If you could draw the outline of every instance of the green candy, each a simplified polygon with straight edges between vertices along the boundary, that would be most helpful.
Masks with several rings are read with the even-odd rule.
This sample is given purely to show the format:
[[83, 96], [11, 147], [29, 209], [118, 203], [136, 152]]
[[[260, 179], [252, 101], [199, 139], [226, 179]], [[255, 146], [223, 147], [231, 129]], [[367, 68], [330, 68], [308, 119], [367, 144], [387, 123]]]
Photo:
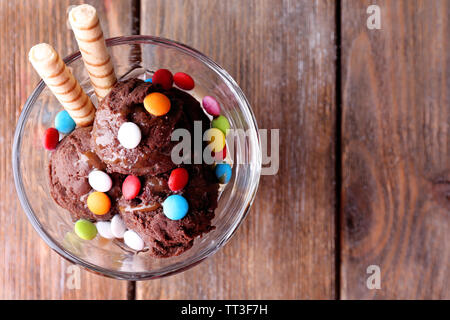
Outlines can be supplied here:
[[228, 120], [225, 116], [221, 115], [212, 120], [212, 127], [221, 130], [224, 134], [225, 135], [227, 134], [227, 130], [230, 129], [230, 124]]
[[87, 240], [91, 240], [95, 238], [97, 234], [97, 229], [95, 225], [89, 221], [84, 219], [80, 219], [75, 223], [74, 230], [77, 235], [82, 239]]

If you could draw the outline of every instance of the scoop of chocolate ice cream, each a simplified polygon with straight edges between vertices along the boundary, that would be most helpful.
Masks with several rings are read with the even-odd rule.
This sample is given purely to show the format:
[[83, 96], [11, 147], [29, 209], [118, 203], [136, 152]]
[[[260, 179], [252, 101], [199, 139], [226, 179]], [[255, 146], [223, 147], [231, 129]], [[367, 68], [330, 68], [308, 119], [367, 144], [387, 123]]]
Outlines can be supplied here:
[[[195, 238], [215, 229], [211, 224], [217, 204], [218, 184], [212, 167], [205, 164], [181, 164], [189, 173], [188, 184], [180, 191], [174, 192], [169, 189], [168, 182], [171, 170], [181, 165], [172, 163], [171, 156], [172, 149], [178, 142], [171, 141], [172, 132], [178, 128], [188, 129], [194, 139], [194, 121], [201, 121], [203, 132], [210, 127], [210, 122], [197, 100], [189, 94], [176, 88], [165, 90], [160, 86], [150, 84], [138, 79], [132, 79], [118, 82], [100, 104], [96, 112], [93, 127], [76, 129], [60, 142], [56, 150], [52, 153], [49, 164], [50, 192], [55, 201], [70, 212], [74, 221], [82, 218], [92, 220], [109, 220], [116, 212], [120, 214], [128, 228], [138, 233], [142, 238], [152, 255], [158, 257], [168, 257], [180, 254], [192, 247]], [[108, 192], [112, 205], [111, 210], [106, 215], [96, 216], [87, 207], [86, 200], [92, 190], [88, 181], [88, 175], [94, 169], [106, 170], [113, 180], [113, 188]], [[164, 215], [162, 204], [169, 195], [180, 194], [184, 196], [190, 206], [186, 216], [179, 220], [171, 220]], [[171, 109], [166, 115], [157, 117], [150, 114], [145, 110], [143, 103], [145, 97], [152, 92], [160, 92], [167, 96], [171, 103]], [[140, 128], [142, 137], [138, 146], [133, 149], [125, 149], [120, 143], [117, 137], [120, 126], [126, 122], [133, 122]], [[141, 182], [141, 191], [135, 199], [127, 200], [122, 196], [121, 187], [125, 177], [131, 174], [138, 176]], [[191, 147], [196, 144], [192, 140]]]
[[[97, 110], [92, 132], [92, 143], [98, 156], [107, 166], [107, 171], [125, 174], [144, 175], [153, 175], [166, 172], [176, 166], [171, 160], [171, 151], [177, 142], [171, 141], [171, 135], [175, 128], [184, 128], [193, 132], [194, 120], [202, 121], [204, 130], [209, 129], [209, 120], [204, 113], [198, 101], [190, 95], [175, 88], [166, 91], [161, 86], [148, 83], [138, 79], [130, 79], [116, 84], [105, 99], [101, 103]], [[167, 96], [172, 104], [170, 110], [165, 116], [153, 116], [145, 110], [143, 103], [145, 97], [151, 92], [160, 92]], [[124, 122], [133, 122], [140, 128], [142, 137], [139, 145], [132, 149], [126, 149], [120, 143], [117, 137], [119, 129]]]
[[70, 212], [73, 220], [75, 221], [82, 218], [93, 221], [110, 219], [116, 211], [116, 199], [121, 196], [120, 187], [123, 180], [120, 174], [110, 175], [113, 180], [113, 187], [108, 193], [111, 199], [112, 205], [110, 212], [102, 216], [94, 215], [88, 208], [86, 202], [89, 193], [92, 189], [88, 181], [88, 175], [94, 169], [103, 170], [105, 166], [92, 150], [90, 142], [92, 127], [76, 129], [59, 143], [56, 149], [51, 155], [48, 168], [49, 172], [49, 179], [50, 193], [56, 203]]
[[[214, 211], [217, 206], [218, 184], [211, 167], [204, 165], [185, 166], [189, 173], [189, 181], [187, 186], [179, 192], [174, 192], [169, 189], [167, 184], [169, 176], [167, 173], [155, 176], [148, 175], [141, 178], [142, 182], [142, 190], [136, 199], [130, 200], [120, 199], [119, 206], [121, 215], [128, 228], [132, 229], [140, 235], [150, 250], [150, 254], [159, 257], [168, 257], [180, 254], [192, 247], [194, 238], [208, 232], [215, 228], [211, 225], [211, 221], [214, 217]], [[189, 203], [189, 211], [184, 218], [176, 221], [168, 219], [164, 214], [161, 204], [168, 196], [175, 193], [183, 195]]]

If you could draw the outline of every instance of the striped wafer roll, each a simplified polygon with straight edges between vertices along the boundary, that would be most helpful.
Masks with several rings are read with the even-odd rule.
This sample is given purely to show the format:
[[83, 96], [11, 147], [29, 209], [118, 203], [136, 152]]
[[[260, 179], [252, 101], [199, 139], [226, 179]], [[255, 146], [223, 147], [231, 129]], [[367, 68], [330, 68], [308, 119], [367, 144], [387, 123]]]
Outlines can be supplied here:
[[35, 69], [61, 104], [68, 112], [78, 126], [87, 126], [93, 123], [95, 113], [95, 108], [89, 98], [71, 72], [67, 67], [53, 47], [46, 43], [42, 43], [32, 47], [29, 52], [29, 59]]
[[69, 14], [69, 21], [73, 30], [87, 70], [96, 94], [99, 100], [103, 99], [109, 92], [112, 87], [117, 81], [112, 62], [106, 46], [99, 20], [97, 14], [96, 9], [90, 5], [84, 4], [74, 7]]

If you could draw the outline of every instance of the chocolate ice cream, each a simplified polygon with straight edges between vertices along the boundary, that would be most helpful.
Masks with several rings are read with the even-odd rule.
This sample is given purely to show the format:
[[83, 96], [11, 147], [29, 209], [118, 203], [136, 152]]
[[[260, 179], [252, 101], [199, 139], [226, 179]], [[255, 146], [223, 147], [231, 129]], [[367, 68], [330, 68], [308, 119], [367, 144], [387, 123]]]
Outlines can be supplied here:
[[[128, 201], [122, 198], [119, 204], [119, 208], [122, 217], [128, 227], [137, 232], [149, 247], [152, 254], [159, 257], [165, 257], [177, 255], [192, 247], [194, 238], [212, 230], [211, 221], [214, 217], [214, 210], [217, 206], [218, 187], [217, 180], [209, 165], [192, 165], [186, 167], [191, 178], [187, 186], [181, 192], [172, 192], [168, 187], [167, 182], [169, 177], [167, 173], [155, 176], [148, 175], [143, 177], [142, 190], [136, 199]], [[160, 204], [170, 195], [178, 193], [184, 196], [189, 203], [190, 210], [186, 217], [176, 221], [168, 219], [164, 214]]]
[[[102, 102], [97, 110], [92, 132], [92, 140], [95, 151], [101, 160], [106, 164], [108, 172], [115, 172], [125, 174], [143, 175], [148, 174], [152, 175], [166, 172], [174, 168], [175, 164], [171, 160], [171, 151], [176, 142], [171, 141], [171, 135], [174, 129], [185, 128], [192, 132], [194, 120], [202, 121], [204, 131], [210, 126], [209, 121], [197, 100], [190, 95], [173, 87], [167, 91], [160, 86], [150, 84], [138, 79], [131, 79], [116, 84], [112, 90]], [[170, 99], [171, 105], [170, 111], [165, 116], [154, 116], [147, 112], [143, 105], [144, 97], [153, 92], [161, 92]], [[141, 131], [142, 137], [140, 144], [134, 149], [125, 149], [116, 138], [120, 127], [124, 122], [132, 122], [138, 125]]]
[[[195, 238], [215, 228], [211, 224], [217, 204], [218, 190], [218, 183], [211, 166], [204, 164], [174, 164], [171, 159], [171, 152], [176, 143], [171, 141], [171, 133], [178, 128], [184, 128], [190, 131], [193, 138], [194, 121], [201, 121], [203, 130], [210, 128], [210, 121], [203, 111], [198, 101], [189, 94], [176, 88], [165, 90], [160, 86], [151, 84], [138, 79], [130, 79], [116, 84], [97, 109], [93, 127], [77, 129], [62, 140], [51, 156], [49, 164], [49, 171], [51, 195], [60, 206], [70, 211], [73, 219], [108, 220], [118, 212], [129, 229], [133, 230], [143, 239], [151, 254], [157, 257], [168, 257], [179, 254], [192, 247]], [[93, 214], [86, 205], [86, 198], [92, 190], [87, 177], [94, 168], [107, 172], [113, 180], [113, 188], [107, 193], [111, 201], [112, 205], [109, 214], [98, 216]], [[189, 203], [189, 210], [186, 216], [179, 220], [171, 220], [165, 216], [162, 207], [164, 200], [172, 194], [181, 194]], [[171, 105], [170, 110], [166, 115], [157, 117], [147, 112], [143, 105], [144, 98], [151, 92], [160, 92], [169, 98]], [[117, 136], [120, 126], [126, 122], [133, 122], [139, 127], [142, 137], [138, 147], [126, 150], [119, 142]], [[189, 172], [189, 182], [182, 190], [174, 192], [169, 189], [168, 182], [171, 170], [181, 165]], [[140, 192], [135, 199], [127, 200], [122, 196], [121, 186], [126, 176], [131, 174], [137, 176], [141, 182]]]
[[88, 195], [92, 189], [88, 181], [88, 174], [94, 169], [104, 170], [105, 166], [92, 150], [90, 142], [91, 132], [92, 127], [85, 127], [76, 129], [59, 143], [56, 149], [52, 154], [49, 163], [49, 176], [50, 192], [55, 202], [70, 212], [73, 220], [86, 219], [93, 221], [102, 220], [109, 220], [116, 211], [115, 201], [120, 195], [120, 189], [122, 178], [120, 174], [111, 175], [113, 182], [113, 187], [108, 193], [112, 201], [113, 205], [108, 213], [104, 215], [95, 215], [87, 208], [86, 201]]

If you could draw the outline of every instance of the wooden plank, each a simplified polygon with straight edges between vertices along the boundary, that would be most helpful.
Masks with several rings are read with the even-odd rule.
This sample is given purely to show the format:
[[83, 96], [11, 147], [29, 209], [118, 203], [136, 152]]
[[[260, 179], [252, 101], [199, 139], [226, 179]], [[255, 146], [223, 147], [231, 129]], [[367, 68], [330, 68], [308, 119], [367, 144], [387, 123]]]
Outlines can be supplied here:
[[203, 0], [191, 1], [172, 0], [167, 1], [142, 1], [141, 14], [141, 34], [149, 34], [173, 39], [197, 48], [223, 66], [239, 83], [253, 107], [260, 128], [280, 128], [280, 168], [277, 176], [263, 176], [255, 203], [248, 217], [232, 240], [212, 258], [181, 274], [167, 278], [137, 283], [137, 299], [264, 299], [335, 298], [334, 224], [335, 204], [334, 148], [335, 124], [335, 1], [238, 1]]
[[[81, 285], [79, 290], [71, 290], [66, 286], [70, 276], [69, 263], [61, 258], [41, 240], [28, 221], [15, 194], [11, 164], [11, 151], [14, 129], [24, 102], [39, 80], [27, 59], [28, 51], [32, 45], [41, 42], [49, 42], [64, 56], [74, 51], [76, 47], [73, 35], [66, 25], [66, 10], [69, 5], [76, 4], [82, 1], [38, 0], [40, 1], [0, 1], [0, 32], [1, 36], [0, 59], [2, 84], [0, 88], [0, 97], [3, 102], [3, 113], [0, 119], [0, 273], [0, 299], [117, 299], [126, 298], [127, 282], [108, 279], [85, 271], [81, 271]], [[115, 1], [114, 5], [109, 1], [86, 1], [97, 6], [106, 37], [131, 33], [131, 14], [130, 1]]]
[[[450, 32], [450, 1], [365, 1], [344, 1], [342, 8], [342, 83], [343, 90], [342, 121], [342, 173], [343, 181], [342, 204], [342, 299], [450, 299], [449, 277], [450, 229], [449, 211], [450, 175], [450, 44], [448, 36]], [[369, 30], [366, 26], [366, 7], [375, 3], [381, 8], [381, 30]], [[379, 266], [381, 273], [381, 290], [369, 290], [366, 285], [367, 269], [371, 265]]]

